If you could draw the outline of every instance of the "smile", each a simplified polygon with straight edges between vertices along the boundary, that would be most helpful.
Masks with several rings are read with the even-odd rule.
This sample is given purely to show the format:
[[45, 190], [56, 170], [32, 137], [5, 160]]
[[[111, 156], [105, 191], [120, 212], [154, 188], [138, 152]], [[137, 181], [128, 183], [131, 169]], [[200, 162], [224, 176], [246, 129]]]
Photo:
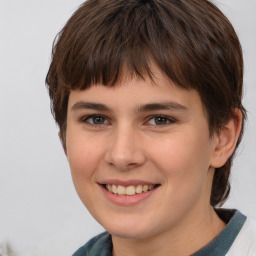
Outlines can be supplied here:
[[152, 197], [153, 194], [158, 194], [157, 192], [161, 186], [161, 184], [153, 184], [149, 182], [149, 183], [142, 181], [136, 180], [130, 181], [110, 180], [106, 181], [106, 180], [99, 183], [97, 184], [99, 184], [105, 198], [110, 202], [116, 205], [128, 207], [126, 206], [132, 206], [140, 203], [146, 200], [148, 200], [148, 198]]
[[136, 194], [139, 194], [147, 192], [152, 190], [158, 186], [159, 185], [139, 185], [133, 186], [135, 185], [130, 185], [126, 187], [121, 185], [107, 184], [106, 183], [105, 187], [108, 191], [114, 194], [128, 196], [132, 196]]

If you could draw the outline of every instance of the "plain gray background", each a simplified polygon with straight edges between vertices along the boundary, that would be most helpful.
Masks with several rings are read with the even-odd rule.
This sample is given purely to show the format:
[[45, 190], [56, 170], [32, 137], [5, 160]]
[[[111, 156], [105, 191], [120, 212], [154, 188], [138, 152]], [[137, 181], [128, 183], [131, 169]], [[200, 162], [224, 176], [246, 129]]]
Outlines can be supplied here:
[[[99, 233], [102, 229], [91, 217], [76, 195], [71, 179], [67, 162], [57, 135], [58, 130], [50, 113], [48, 95], [44, 84], [44, 80], [50, 63], [50, 55], [53, 39], [71, 15], [82, 2], [78, 0], [54, 0], [50, 1], [42, 0], [0, 0], [0, 7], [0, 145], [0, 243], [9, 242], [21, 256], [68, 256], [95, 234]], [[230, 198], [224, 206], [237, 208], [249, 216], [256, 217], [256, 155], [256, 116], [255, 112], [256, 108], [256, 17], [255, 12], [256, 4], [255, 0], [219, 0], [217, 4], [232, 22], [240, 38], [244, 52], [245, 68], [245, 77], [244, 104], [248, 111], [248, 120], [244, 140], [238, 151], [231, 178], [232, 190]]]

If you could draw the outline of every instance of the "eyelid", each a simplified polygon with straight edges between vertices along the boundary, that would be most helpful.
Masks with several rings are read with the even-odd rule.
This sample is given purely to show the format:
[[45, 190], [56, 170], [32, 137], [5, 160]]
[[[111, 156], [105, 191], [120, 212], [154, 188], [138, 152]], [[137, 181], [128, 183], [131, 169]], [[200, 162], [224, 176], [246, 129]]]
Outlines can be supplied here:
[[[101, 127], [107, 125], [109, 125], [110, 121], [108, 120], [110, 119], [105, 116], [101, 114], [89, 114], [91, 115], [87, 115], [80, 118], [79, 121], [86, 124], [87, 125], [95, 127]], [[106, 121], [109, 123], [105, 123], [105, 122], [102, 124], [94, 124], [87, 121], [91, 118], [98, 118], [96, 117], [101, 117], [105, 119], [104, 121]]]
[[150, 125], [158, 127], [164, 127], [172, 124], [177, 122], [177, 120], [175, 118], [161, 114], [156, 114], [154, 115], [153, 115], [147, 118], [146, 123], [147, 123], [151, 120], [158, 117], [165, 118], [167, 119], [168, 123], [162, 125], [152, 124]]
[[[147, 125], [158, 128], [161, 128], [177, 123], [177, 119], [174, 118], [166, 115], [160, 114], [156, 114], [149, 116], [144, 123], [144, 125]], [[92, 114], [83, 116], [79, 119], [80, 122], [93, 127], [100, 128], [111, 124], [111, 122], [110, 118], [105, 116], [106, 115], [98, 114]], [[149, 122], [155, 118], [164, 118], [168, 121], [164, 124], [150, 124]], [[87, 121], [91, 118], [96, 118], [99, 117], [104, 118], [104, 122], [101, 124], [95, 124], [92, 122]]]

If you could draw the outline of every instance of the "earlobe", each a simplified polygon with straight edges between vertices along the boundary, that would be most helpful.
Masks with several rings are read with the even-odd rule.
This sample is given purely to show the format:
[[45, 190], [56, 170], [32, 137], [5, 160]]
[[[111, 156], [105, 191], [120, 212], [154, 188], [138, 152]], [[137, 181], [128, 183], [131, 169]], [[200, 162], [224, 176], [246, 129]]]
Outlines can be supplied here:
[[236, 147], [239, 136], [241, 131], [242, 121], [242, 114], [240, 110], [239, 109], [235, 109], [233, 117], [229, 120], [227, 124], [222, 128], [216, 136], [216, 142], [215, 149], [213, 153], [211, 161], [210, 166], [215, 168], [219, 168], [223, 166], [234, 151]]

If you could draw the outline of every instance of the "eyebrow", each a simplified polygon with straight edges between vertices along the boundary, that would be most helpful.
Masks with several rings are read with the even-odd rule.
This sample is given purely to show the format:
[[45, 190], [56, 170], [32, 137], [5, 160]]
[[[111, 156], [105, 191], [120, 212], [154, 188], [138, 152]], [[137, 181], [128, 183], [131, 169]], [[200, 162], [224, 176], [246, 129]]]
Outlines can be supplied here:
[[[187, 110], [187, 107], [184, 106], [176, 102], [165, 102], [161, 103], [152, 103], [139, 106], [136, 108], [136, 112], [142, 113], [140, 112], [146, 112], [160, 110]], [[108, 112], [113, 112], [112, 109], [103, 104], [98, 103], [94, 103], [90, 102], [79, 101], [72, 106], [71, 110], [73, 111], [83, 109], [89, 109]]]
[[95, 103], [80, 101], [76, 103], [72, 106], [71, 110], [73, 111], [81, 109], [89, 109], [101, 111], [112, 112], [112, 110], [110, 108], [103, 104]]
[[165, 102], [161, 103], [152, 103], [143, 105], [138, 107], [136, 111], [139, 112], [144, 112], [160, 110], [187, 110], [187, 107], [184, 106], [176, 102]]

